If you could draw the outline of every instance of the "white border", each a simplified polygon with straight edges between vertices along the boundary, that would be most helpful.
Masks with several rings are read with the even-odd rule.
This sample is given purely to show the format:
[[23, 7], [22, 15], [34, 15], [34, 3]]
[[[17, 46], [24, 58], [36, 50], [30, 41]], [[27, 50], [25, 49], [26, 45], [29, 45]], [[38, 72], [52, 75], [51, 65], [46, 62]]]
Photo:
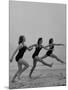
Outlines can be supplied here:
[[[3, 90], [7, 89], [8, 83], [8, 81], [9, 77], [8, 79], [9, 73], [9, 65], [8, 67], [9, 63], [8, 61], [9, 53], [9, 41], [8, 43], [9, 37], [9, 11], [8, 13], [9, 9], [8, 11], [9, 5], [8, 7], [9, 1], [10, 0], [0, 0], [0, 90]], [[56, 3], [67, 4], [68, 5], [68, 1], [66, 0], [15, 0], [18, 1], [28, 1], [37, 2], [41, 2]], [[67, 89], [67, 85], [66, 87], [60, 86], [62, 87], [50, 87], [40, 88], [36, 88], [36, 90], [38, 89], [39, 90], [44, 89], [42, 90], [48, 89], [46, 90], [53, 89], [51, 90], [63, 89], [61, 90]], [[68, 36], [67, 37], [67, 44], [68, 46]], [[67, 46], [67, 51], [68, 51], [68, 47]], [[68, 6], [67, 6], [67, 10], [68, 10]], [[68, 13], [67, 11], [67, 16], [68, 14]], [[67, 20], [68, 22], [68, 17]], [[67, 58], [68, 60], [68, 55]], [[67, 81], [68, 83], [68, 78]], [[68, 31], [67, 34], [68, 35]], [[67, 71], [68, 72], [68, 68]], [[68, 77], [68, 73], [67, 74]], [[34, 87], [33, 89], [35, 89]]]

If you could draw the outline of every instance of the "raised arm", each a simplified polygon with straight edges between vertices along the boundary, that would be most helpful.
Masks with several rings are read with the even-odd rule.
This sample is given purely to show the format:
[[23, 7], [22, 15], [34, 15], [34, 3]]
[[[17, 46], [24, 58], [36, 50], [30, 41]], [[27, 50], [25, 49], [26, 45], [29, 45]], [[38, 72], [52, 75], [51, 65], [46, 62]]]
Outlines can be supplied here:
[[17, 52], [22, 46], [23, 45], [19, 45], [13, 53], [11, 57], [10, 62], [12, 62], [14, 57]]

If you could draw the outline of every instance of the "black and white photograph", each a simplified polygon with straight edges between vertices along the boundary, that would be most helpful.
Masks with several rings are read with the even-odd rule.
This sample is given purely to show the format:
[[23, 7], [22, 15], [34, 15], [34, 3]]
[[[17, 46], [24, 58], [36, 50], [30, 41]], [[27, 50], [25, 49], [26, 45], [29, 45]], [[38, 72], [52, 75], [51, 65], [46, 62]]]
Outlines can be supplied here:
[[66, 86], [66, 4], [47, 3], [26, 1], [16, 1], [10, 0], [9, 3], [9, 88], [12, 89], [32, 88], [43, 87], [49, 87], [62, 86]]

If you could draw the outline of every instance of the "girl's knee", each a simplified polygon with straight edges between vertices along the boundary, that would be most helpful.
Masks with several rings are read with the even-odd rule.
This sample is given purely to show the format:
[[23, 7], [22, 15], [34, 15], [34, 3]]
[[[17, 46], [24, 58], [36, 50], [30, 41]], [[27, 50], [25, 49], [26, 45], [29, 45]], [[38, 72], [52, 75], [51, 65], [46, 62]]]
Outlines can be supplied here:
[[35, 58], [36, 62], [37, 61], [40, 59], [37, 55]]

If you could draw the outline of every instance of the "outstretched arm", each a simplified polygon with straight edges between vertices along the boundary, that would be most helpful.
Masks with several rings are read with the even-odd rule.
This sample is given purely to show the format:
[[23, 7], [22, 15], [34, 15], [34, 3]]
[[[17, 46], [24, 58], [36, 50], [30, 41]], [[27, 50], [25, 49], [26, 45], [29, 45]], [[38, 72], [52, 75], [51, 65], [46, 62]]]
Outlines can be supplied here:
[[[53, 44], [51, 45], [58, 46], [64, 46], [64, 44]], [[45, 46], [45, 48], [50, 47], [50, 45], [46, 45], [48, 46]]]
[[29, 50], [30, 51], [34, 48], [32, 47], [36, 47], [36, 44], [34, 44], [26, 48]]
[[29, 46], [29, 48], [38, 46], [36, 44], [32, 44], [34, 45]]
[[47, 46], [43, 46], [42, 44], [42, 48], [46, 50], [50, 50], [46, 48], [49, 47], [49, 45]]
[[55, 46], [64, 46], [64, 44], [52, 44]]
[[34, 48], [32, 47], [27, 47], [27, 50], [30, 51]]
[[50, 47], [49, 43], [48, 45], [45, 46], [45, 48]]
[[10, 62], [12, 62], [14, 57], [16, 53], [22, 46], [23, 45], [19, 45], [15, 51], [13, 53], [11, 57]]

